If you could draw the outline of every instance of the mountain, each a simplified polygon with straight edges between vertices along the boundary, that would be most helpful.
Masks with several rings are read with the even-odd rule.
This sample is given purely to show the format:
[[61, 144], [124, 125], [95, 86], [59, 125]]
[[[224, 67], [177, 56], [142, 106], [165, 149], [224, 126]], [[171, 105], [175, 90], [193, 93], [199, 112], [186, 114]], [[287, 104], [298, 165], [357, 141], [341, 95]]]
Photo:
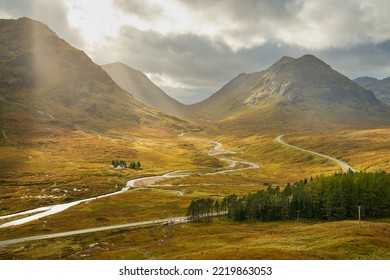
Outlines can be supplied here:
[[117, 85], [103, 69], [94, 63], [84, 52], [73, 47], [56, 35], [48, 26], [28, 18], [22, 18], [15, 20], [0, 20], [0, 67], [1, 71], [0, 88], [0, 103], [26, 108], [25, 113], [38, 112], [44, 112], [60, 123], [73, 128], [75, 124], [93, 129], [106, 130], [124, 128], [133, 128], [142, 129], [146, 127], [165, 128], [164, 124], [176, 127], [186, 123], [140, 102]]
[[361, 86], [365, 87], [366, 86], [370, 84], [374, 83], [378, 81], [379, 80], [373, 77], [365, 76], [363, 77], [359, 77], [353, 80], [353, 81]]
[[334, 70], [324, 62], [312, 55], [305, 55], [299, 58], [284, 57], [264, 71], [248, 74], [240, 74], [209, 98], [197, 104], [193, 105], [193, 109], [198, 111], [208, 118], [222, 120], [228, 123], [234, 123], [251, 127], [272, 127], [282, 125], [286, 127], [293, 125], [301, 127], [326, 126], [330, 124], [352, 124], [356, 125], [365, 124], [390, 124], [390, 107], [377, 100], [373, 93], [361, 87], [346, 77]]
[[390, 77], [386, 78], [382, 80], [377, 80], [376, 78], [368, 77], [360, 77], [354, 80], [354, 81], [360, 85], [368, 90], [372, 91], [376, 96], [378, 99], [386, 103], [390, 103]]
[[140, 101], [146, 104], [157, 108], [172, 114], [177, 114], [181, 115], [186, 114], [189, 107], [181, 103], [171, 97], [154, 84], [145, 74], [122, 63], [115, 63], [103, 65], [102, 67], [107, 73], [118, 85], [131, 94]]

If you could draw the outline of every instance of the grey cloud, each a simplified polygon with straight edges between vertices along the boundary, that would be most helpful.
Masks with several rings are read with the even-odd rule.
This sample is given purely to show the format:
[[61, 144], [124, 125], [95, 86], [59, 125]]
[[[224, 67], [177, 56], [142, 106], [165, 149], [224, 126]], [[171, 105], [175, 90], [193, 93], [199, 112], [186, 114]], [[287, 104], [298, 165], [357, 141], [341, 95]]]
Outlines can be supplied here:
[[265, 42], [272, 42], [276, 37], [277, 29], [284, 29], [288, 30], [291, 26], [291, 23], [296, 23], [298, 20], [297, 15], [303, 5], [302, 1], [295, 0], [283, 1], [285, 0], [267, 1], [248, 0], [240, 1], [229, 0], [223, 1], [209, 1], [205, 0], [191, 1], [180, 0], [181, 3], [188, 8], [189, 12], [196, 20], [218, 26], [221, 33], [216, 35], [225, 39], [229, 38], [241, 41], [244, 46], [245, 41], [249, 42], [254, 36], [258, 36], [264, 39]]
[[214, 16], [218, 17], [218, 15], [225, 15], [228, 17], [233, 18], [241, 22], [258, 22], [266, 18], [273, 18], [279, 20], [293, 18], [295, 13], [302, 7], [302, 1], [292, 0], [280, 0], [268, 1], [250, 0], [238, 1], [234, 0], [216, 1], [201, 0], [193, 1], [179, 0], [182, 4], [190, 9], [198, 11], [198, 13], [207, 14], [214, 14]]
[[232, 0], [211, 2], [206, 0], [190, 1], [180, 0], [194, 16], [200, 19], [226, 26], [224, 30], [227, 35], [238, 36], [246, 40], [255, 34], [263, 36], [266, 41], [276, 40], [285, 43], [308, 48], [323, 49], [335, 47], [349, 47], [355, 44], [370, 42], [376, 43], [385, 41], [390, 39], [390, 22], [387, 17], [390, 9], [390, 2], [381, 0], [375, 1], [354, 1], [324, 0], [312, 1], [308, 0], [274, 1], [260, 1], [250, 0], [236, 1]]
[[241, 62], [235, 58], [229, 48], [222, 43], [216, 43], [211, 41], [207, 38], [192, 34], [169, 34], [165, 36], [153, 31], [143, 32], [129, 26], [123, 29], [117, 41], [112, 41], [101, 49], [99, 53], [107, 52], [107, 49], [117, 57], [121, 57], [126, 63], [145, 72], [157, 73], [167, 75], [176, 80], [189, 86], [195, 86], [205, 87], [214, 86], [231, 69], [236, 69]]
[[161, 7], [159, 6], [153, 5], [143, 0], [113, 0], [113, 6], [130, 15], [134, 15], [147, 20], [152, 21], [156, 19], [162, 12], [163, 11]]
[[382, 79], [390, 76], [390, 40], [378, 44], [370, 43], [363, 44], [346, 49], [335, 49], [323, 51], [317, 54], [336, 70], [352, 79], [361, 76], [370, 76]]

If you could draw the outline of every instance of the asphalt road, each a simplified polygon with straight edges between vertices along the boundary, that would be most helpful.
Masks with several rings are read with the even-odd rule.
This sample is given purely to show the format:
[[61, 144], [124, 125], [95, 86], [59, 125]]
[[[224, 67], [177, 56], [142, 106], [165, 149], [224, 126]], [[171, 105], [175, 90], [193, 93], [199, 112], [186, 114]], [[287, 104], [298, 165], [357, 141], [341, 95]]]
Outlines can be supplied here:
[[343, 168], [346, 173], [349, 169], [350, 170], [354, 172], [356, 171], [349, 165], [345, 162], [333, 157], [319, 153], [305, 149], [292, 145], [285, 143], [281, 138], [286, 134], [281, 134], [283, 135], [279, 135], [276, 139], [277, 142], [288, 147], [295, 149], [312, 154], [323, 157], [327, 159], [331, 160], [335, 162]]
[[178, 217], [162, 219], [139, 222], [124, 224], [109, 226], [91, 228], [79, 230], [50, 234], [34, 236], [8, 240], [0, 241], [0, 247], [3, 247], [9, 245], [25, 242], [40, 240], [56, 238], [83, 234], [111, 230], [119, 229], [124, 228], [135, 227], [147, 225], [159, 224], [163, 224], [170, 221], [174, 221], [175, 223], [184, 222], [186, 221], [186, 217], [182, 216], [183, 217]]

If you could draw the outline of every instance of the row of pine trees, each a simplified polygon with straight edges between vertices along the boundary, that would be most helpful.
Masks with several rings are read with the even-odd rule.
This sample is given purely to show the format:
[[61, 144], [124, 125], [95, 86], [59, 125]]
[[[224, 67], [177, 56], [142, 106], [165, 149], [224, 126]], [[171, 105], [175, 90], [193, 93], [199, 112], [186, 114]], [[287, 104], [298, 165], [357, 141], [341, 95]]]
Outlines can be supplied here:
[[273, 221], [287, 219], [295, 219], [304, 218], [308, 219], [329, 220], [358, 219], [359, 211], [362, 218], [373, 218], [390, 217], [390, 175], [385, 172], [368, 173], [364, 172], [350, 172], [343, 174], [336, 174], [329, 176], [319, 176], [310, 180], [306, 180], [286, 185], [282, 191], [280, 187], [271, 187], [240, 197], [236, 195], [229, 195], [220, 200], [208, 199], [193, 200], [187, 210], [188, 219], [193, 222], [210, 222], [213, 216], [238, 221]]

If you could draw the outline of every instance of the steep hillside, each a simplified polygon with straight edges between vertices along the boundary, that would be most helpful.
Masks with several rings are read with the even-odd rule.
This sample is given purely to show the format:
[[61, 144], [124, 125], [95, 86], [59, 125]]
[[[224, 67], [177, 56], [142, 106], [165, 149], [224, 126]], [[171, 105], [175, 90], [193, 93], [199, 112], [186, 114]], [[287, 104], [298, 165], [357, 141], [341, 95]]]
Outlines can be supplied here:
[[319, 59], [311, 55], [306, 55], [297, 59], [284, 57], [266, 70], [250, 74], [242, 74], [234, 79], [211, 97], [192, 106], [209, 118], [224, 120], [228, 124], [240, 124], [249, 128], [258, 127], [292, 126], [309, 127], [332, 125], [343, 125], [390, 124], [390, 107], [377, 100], [373, 93], [364, 89], [346, 77], [334, 70], [328, 65]]
[[2, 103], [29, 108], [26, 112], [37, 111], [44, 112], [67, 127], [72, 127], [76, 124], [93, 129], [104, 130], [131, 128], [143, 129], [149, 127], [163, 129], [169, 126], [176, 127], [187, 123], [147, 106], [137, 100], [117, 85], [101, 67], [92, 62], [90, 58], [82, 51], [76, 49], [61, 39], [47, 26], [39, 22], [26, 18], [21, 18], [17, 20], [0, 20], [0, 65], [1, 73], [0, 86]]
[[249, 89], [254, 86], [261, 77], [264, 72], [257, 72], [259, 73], [246, 74], [242, 73], [229, 82], [214, 94], [208, 98], [199, 103], [191, 105], [192, 111], [198, 111], [201, 115], [206, 116], [219, 116], [225, 113], [235, 109], [235, 107], [240, 105], [246, 97], [248, 97], [251, 93]]
[[366, 77], [360, 77], [354, 80], [354, 81], [360, 85], [368, 90], [372, 91], [376, 96], [378, 99], [386, 103], [390, 103], [390, 77], [386, 78], [382, 80], [377, 80], [376, 78]]
[[122, 63], [113, 63], [104, 65], [102, 67], [118, 85], [142, 102], [146, 104], [160, 109], [169, 113], [182, 115], [187, 113], [189, 107], [179, 102], [168, 95], [153, 83], [145, 74]]

